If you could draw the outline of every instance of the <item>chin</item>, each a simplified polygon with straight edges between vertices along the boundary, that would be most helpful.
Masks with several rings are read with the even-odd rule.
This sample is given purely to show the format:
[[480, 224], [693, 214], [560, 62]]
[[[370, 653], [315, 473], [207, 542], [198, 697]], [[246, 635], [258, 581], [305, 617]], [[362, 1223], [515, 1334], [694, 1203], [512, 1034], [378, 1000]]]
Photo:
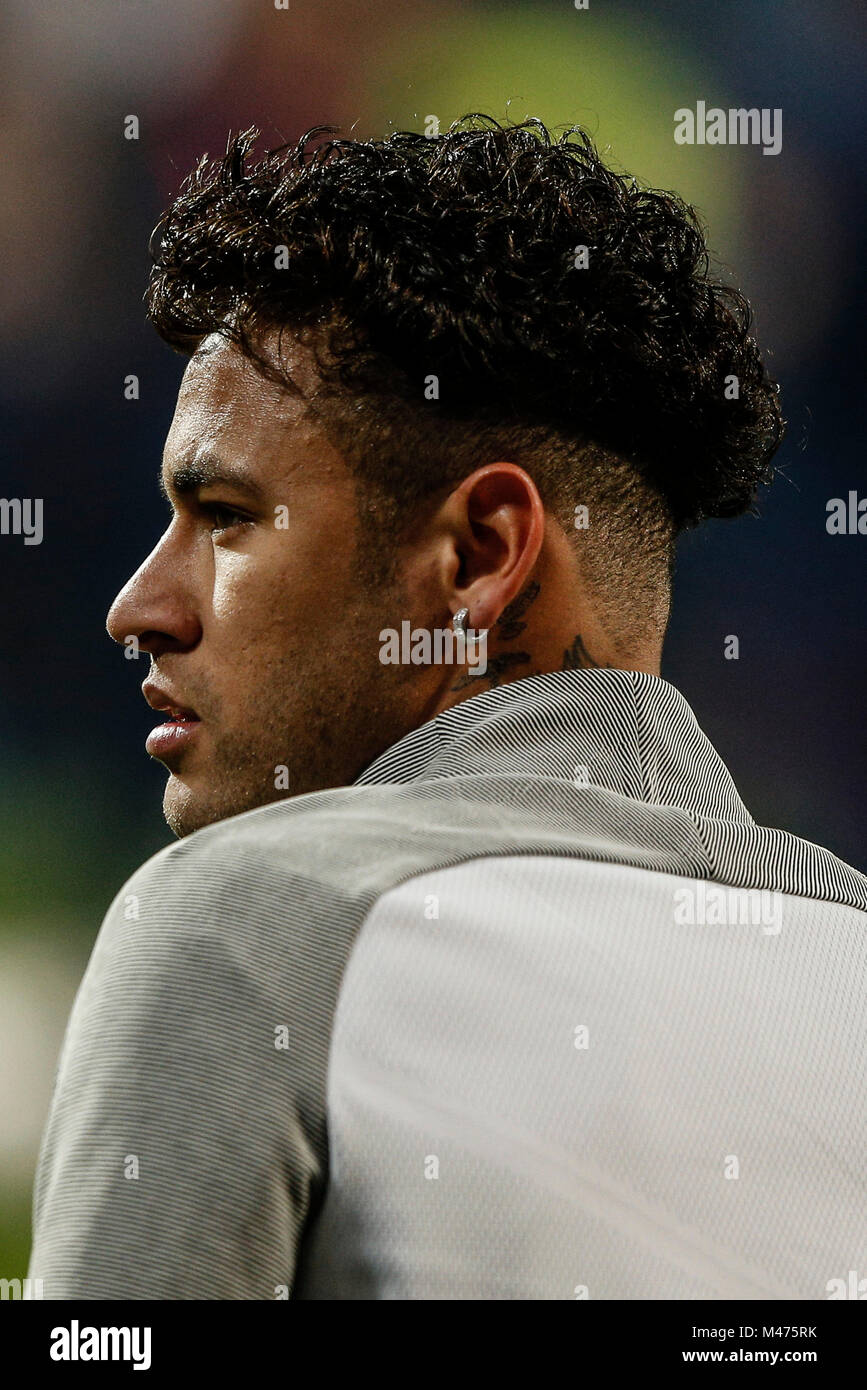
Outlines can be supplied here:
[[166, 786], [163, 801], [163, 813], [168, 826], [178, 838], [183, 838], [222, 817], [207, 797], [196, 794], [189, 786], [174, 775], [171, 775]]
[[268, 796], [262, 794], [261, 789], [248, 789], [244, 793], [240, 788], [234, 796], [225, 788], [221, 796], [210, 789], [196, 789], [172, 773], [167, 783], [163, 800], [163, 813], [168, 826], [178, 838], [183, 838], [207, 826], [282, 798], [277, 795]]

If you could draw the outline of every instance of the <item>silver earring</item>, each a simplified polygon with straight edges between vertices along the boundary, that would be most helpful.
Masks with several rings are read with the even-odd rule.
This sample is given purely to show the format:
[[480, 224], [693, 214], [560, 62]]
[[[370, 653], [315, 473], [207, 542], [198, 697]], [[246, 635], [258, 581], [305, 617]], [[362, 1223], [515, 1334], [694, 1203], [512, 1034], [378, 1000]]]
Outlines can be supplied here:
[[470, 642], [477, 643], [482, 641], [486, 638], [488, 630], [487, 629], [476, 632], [472, 637], [467, 633], [466, 626], [469, 615], [469, 610], [465, 606], [453, 615], [452, 624], [454, 632], [463, 636], [466, 642]]

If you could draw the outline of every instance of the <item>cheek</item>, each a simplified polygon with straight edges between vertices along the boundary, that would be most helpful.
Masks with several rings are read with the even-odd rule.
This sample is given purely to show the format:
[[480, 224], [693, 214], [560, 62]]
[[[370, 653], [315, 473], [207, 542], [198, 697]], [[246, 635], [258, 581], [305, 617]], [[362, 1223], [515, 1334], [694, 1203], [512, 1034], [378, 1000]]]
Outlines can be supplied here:
[[272, 536], [262, 544], [241, 550], [215, 548], [211, 612], [213, 627], [223, 634], [231, 631], [243, 646], [249, 647], [273, 632], [296, 631], [309, 620], [310, 611], [322, 589], [322, 583], [312, 565], [285, 540], [275, 543]]
[[258, 590], [261, 580], [261, 566], [250, 556], [223, 550], [215, 549], [213, 583], [210, 607], [212, 619], [221, 628], [234, 624], [249, 623], [261, 607]]

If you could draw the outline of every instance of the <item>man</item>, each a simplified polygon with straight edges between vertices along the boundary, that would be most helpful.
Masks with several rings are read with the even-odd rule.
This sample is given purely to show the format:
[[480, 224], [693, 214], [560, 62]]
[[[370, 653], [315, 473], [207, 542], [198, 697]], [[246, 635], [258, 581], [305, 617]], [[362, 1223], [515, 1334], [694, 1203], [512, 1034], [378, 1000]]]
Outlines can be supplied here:
[[147, 744], [168, 769], [164, 814], [179, 839], [136, 873], [109, 908], [69, 1022], [38, 1173], [31, 1271], [52, 1298], [826, 1298], [833, 1279], [867, 1266], [860, 1010], [867, 880], [823, 849], [754, 823], [682, 696], [659, 675], [674, 538], [683, 527], [748, 509], [782, 436], [778, 398], [750, 334], [746, 301], [709, 279], [703, 235], [689, 207], [610, 172], [580, 131], [553, 140], [539, 121], [506, 128], [473, 117], [433, 140], [401, 132], [382, 142], [303, 142], [248, 165], [254, 131], [232, 142], [224, 161], [200, 164], [157, 229], [148, 313], [165, 340], [190, 355], [162, 462], [170, 525], [109, 613], [110, 634], [151, 654], [144, 696], [165, 718]]

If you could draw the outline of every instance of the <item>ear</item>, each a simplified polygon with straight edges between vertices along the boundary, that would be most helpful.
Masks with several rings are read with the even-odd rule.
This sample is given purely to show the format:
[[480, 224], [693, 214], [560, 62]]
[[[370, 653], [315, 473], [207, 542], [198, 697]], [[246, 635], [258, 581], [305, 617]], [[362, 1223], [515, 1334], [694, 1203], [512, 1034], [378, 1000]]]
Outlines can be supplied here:
[[453, 602], [452, 612], [464, 607], [469, 610], [467, 626], [477, 630], [490, 628], [527, 583], [537, 561], [545, 533], [545, 509], [534, 481], [522, 468], [510, 462], [500, 461], [486, 465], [464, 479], [442, 505], [438, 519], [448, 542], [442, 553], [447, 572], [442, 576]]

